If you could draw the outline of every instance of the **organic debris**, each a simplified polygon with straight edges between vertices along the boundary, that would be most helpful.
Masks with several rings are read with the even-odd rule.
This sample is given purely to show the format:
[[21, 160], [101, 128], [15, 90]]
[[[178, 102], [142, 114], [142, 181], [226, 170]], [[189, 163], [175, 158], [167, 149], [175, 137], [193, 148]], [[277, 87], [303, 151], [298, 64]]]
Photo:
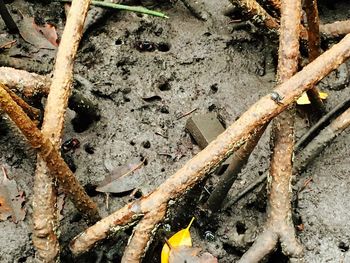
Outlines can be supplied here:
[[145, 164], [146, 158], [140, 162], [132, 162], [124, 166], [118, 167], [113, 170], [110, 175], [107, 175], [105, 179], [97, 186], [96, 191], [100, 192], [109, 193], [121, 193], [132, 190], [138, 187], [142, 182], [140, 175], [140, 168]]
[[183, 246], [178, 246], [180, 247], [171, 248], [170, 253], [169, 259], [169, 263], [218, 263], [218, 260], [214, 256], [207, 252], [202, 254], [203, 255], [198, 255], [201, 250], [202, 249]]
[[41, 27], [36, 24], [34, 18], [22, 14], [22, 20], [18, 24], [20, 34], [25, 41], [33, 45], [38, 48], [47, 49], [54, 49], [58, 46], [57, 39], [57, 34], [55, 28], [51, 26], [47, 26]]
[[195, 218], [193, 217], [190, 222], [188, 226], [186, 228], [179, 231], [172, 236], [164, 245], [161, 254], [161, 263], [168, 263], [169, 261], [169, 252], [175, 248], [182, 247], [192, 247], [192, 239], [189, 230]]
[[2, 167], [3, 177], [2, 181], [0, 181], [0, 221], [8, 220], [10, 218], [11, 222], [17, 223], [20, 221], [24, 220], [26, 213], [25, 209], [23, 207], [25, 200], [24, 196], [24, 192], [19, 191], [17, 185], [16, 181], [12, 180], [9, 180], [6, 171], [4, 167]]
[[59, 43], [59, 41], [57, 33], [55, 26], [49, 23], [44, 23], [43, 25], [39, 25], [35, 23], [35, 19], [32, 26], [40, 33], [54, 46], [58, 47]]
[[[304, 94], [297, 100], [297, 104], [300, 105], [306, 105], [311, 103], [306, 93], [302, 93]], [[319, 97], [323, 100], [325, 100], [328, 96], [328, 94], [324, 92], [319, 92]]]

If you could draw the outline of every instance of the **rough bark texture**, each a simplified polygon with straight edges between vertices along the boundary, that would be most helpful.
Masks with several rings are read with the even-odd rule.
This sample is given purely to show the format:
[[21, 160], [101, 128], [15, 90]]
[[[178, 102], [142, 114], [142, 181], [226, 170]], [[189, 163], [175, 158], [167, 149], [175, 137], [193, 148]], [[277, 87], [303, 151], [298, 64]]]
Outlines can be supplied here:
[[140, 263], [147, 249], [149, 244], [152, 242], [152, 238], [159, 222], [162, 220], [165, 215], [166, 211], [166, 206], [165, 204], [157, 209], [151, 211], [144, 216], [135, 228], [133, 235], [129, 241], [123, 256], [121, 263]]
[[[45, 108], [44, 119], [42, 129], [43, 135], [50, 140], [56, 149], [60, 148], [61, 136], [64, 125], [64, 118], [71, 90], [72, 83], [74, 59], [79, 45], [85, 20], [89, 6], [90, 0], [73, 0], [72, 4], [62, 36], [62, 39], [59, 46], [50, 90]], [[54, 189], [54, 183], [51, 178], [43, 160], [38, 158], [34, 182], [33, 207], [33, 222], [34, 226], [33, 235], [33, 242], [37, 252], [37, 257], [44, 262], [52, 262], [58, 257], [59, 247], [58, 241], [55, 232], [58, 225], [56, 207], [56, 192]], [[81, 195], [83, 191], [81, 188]]]
[[34, 73], [30, 73], [24, 70], [20, 70], [8, 67], [0, 67], [0, 82], [9, 88], [19, 93], [28, 98], [34, 97], [34, 96], [43, 94], [48, 94], [50, 83], [51, 85], [51, 79], [48, 77], [40, 75]]
[[[272, 137], [272, 143], [273, 151], [270, 166], [270, 172], [268, 178], [268, 195], [267, 218], [263, 233], [259, 236], [252, 246], [243, 256], [239, 262], [242, 263], [250, 263], [259, 262], [275, 249], [276, 245], [280, 240], [283, 253], [293, 259], [302, 260], [303, 250], [296, 238], [292, 220], [291, 198], [292, 159], [294, 144], [294, 106], [290, 106], [290, 108], [283, 112], [273, 120]], [[278, 82], [282, 83], [290, 78], [296, 73], [298, 65], [299, 49], [300, 22], [301, 8], [301, 1], [289, 0], [284, 0], [281, 6], [281, 26], [279, 52], [278, 73]]]
[[107, 237], [109, 233], [117, 230], [129, 223], [136, 220], [134, 216], [144, 214], [149, 211], [156, 210], [170, 200], [176, 198], [202, 180], [208, 172], [217, 166], [234, 151], [250, 139], [256, 130], [284, 110], [300, 96], [305, 91], [314, 85], [346, 60], [350, 55], [350, 35], [347, 35], [343, 40], [324, 53], [298, 73], [275, 89], [284, 98], [281, 103], [277, 103], [271, 99], [271, 94], [266, 95], [253, 105], [234, 123], [229, 127], [203, 150], [190, 160], [180, 169], [170, 177], [152, 193], [146, 197], [127, 205], [108, 216], [87, 229], [75, 238], [71, 243], [71, 251], [75, 254], [79, 254], [88, 250], [97, 242]]
[[343, 21], [335, 21], [337, 22], [321, 25], [320, 26], [320, 30], [321, 34], [325, 35], [326, 37], [331, 36], [335, 37], [344, 35], [350, 33], [350, 20], [347, 20]]
[[[311, 62], [318, 57], [321, 53], [320, 46], [321, 42], [320, 41], [319, 20], [317, 2], [316, 0], [305, 0], [304, 2], [307, 19], [307, 23], [308, 45], [308, 50], [309, 62]], [[307, 91], [308, 97], [315, 111], [316, 111], [320, 114], [324, 114], [326, 111], [325, 107], [319, 95], [319, 90], [315, 87], [314, 87]]]
[[259, 25], [265, 25], [268, 30], [275, 31], [277, 32], [279, 25], [278, 21], [269, 14], [266, 11], [263, 7], [256, 2], [256, 0], [230, 0], [230, 1], [233, 5], [237, 4], [246, 12], [251, 16], [252, 16], [253, 22], [254, 22]]
[[50, 174], [56, 178], [66, 194], [70, 197], [78, 210], [85, 215], [92, 221], [97, 220], [99, 217], [96, 204], [90, 199], [67, 165], [53, 145], [40, 131], [24, 112], [12, 99], [0, 83], [0, 106], [4, 111], [17, 126], [28, 140], [32, 147], [37, 150], [39, 155], [45, 162], [50, 171]]
[[11, 97], [24, 111], [32, 120], [39, 120], [40, 112], [41, 111], [33, 107], [26, 103], [23, 99], [19, 97], [11, 90], [8, 87], [4, 86], [3, 87], [6, 91]]

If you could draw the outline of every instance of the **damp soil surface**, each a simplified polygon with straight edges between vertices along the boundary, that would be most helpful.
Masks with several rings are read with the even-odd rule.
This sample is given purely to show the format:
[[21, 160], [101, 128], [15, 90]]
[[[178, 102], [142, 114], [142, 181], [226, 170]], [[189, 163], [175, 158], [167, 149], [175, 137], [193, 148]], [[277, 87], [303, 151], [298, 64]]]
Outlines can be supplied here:
[[[151, 7], [166, 13], [170, 18], [162, 19], [133, 13], [111, 12], [98, 23], [93, 24], [85, 33], [80, 45], [74, 69], [74, 89], [98, 106], [100, 118], [91, 124], [76, 120], [74, 111], [67, 110], [63, 142], [76, 137], [81, 147], [66, 153], [66, 159], [75, 170], [75, 174], [90, 196], [97, 202], [102, 215], [106, 216], [132, 200], [153, 191], [197, 153], [201, 150], [185, 129], [186, 120], [193, 115], [214, 112], [225, 125], [230, 125], [253, 103], [271, 91], [275, 85], [275, 67], [277, 55], [277, 41], [266, 37], [249, 24], [238, 28], [233, 20], [242, 18], [234, 14], [228, 17], [230, 5], [229, 1], [200, 0], [198, 6], [206, 20], [197, 19], [181, 1], [164, 2]], [[350, 157], [349, 130], [334, 141], [309, 167], [296, 181], [313, 179], [300, 194], [294, 204], [299, 226], [298, 237], [305, 248], [306, 262], [350, 262], [350, 193]], [[33, 177], [36, 160], [35, 152], [6, 116], [2, 116], [0, 134], [0, 162], [8, 171], [9, 177], [17, 182], [18, 188], [25, 193], [26, 219], [16, 224], [10, 221], [0, 221], [0, 262], [35, 262], [35, 252], [31, 239], [32, 225]], [[204, 216], [197, 218], [191, 229], [194, 245], [213, 254], [222, 262], [235, 262], [249, 248], [265, 222], [266, 190], [262, 185], [235, 204], [221, 211], [207, 223]], [[87, 255], [72, 260], [66, 248], [69, 241], [88, 226], [67, 199], [61, 214], [60, 242], [63, 248], [61, 258], [62, 262], [119, 262], [131, 231], [127, 230], [103, 242]], [[191, 202], [183, 201], [171, 208], [160, 229], [168, 237], [174, 232], [185, 227], [195, 213], [198, 198], [206, 199], [220, 176], [213, 174], [207, 176], [208, 180], [189, 193]], [[2, 52], [3, 56], [15, 56], [40, 63], [33, 65], [28, 63], [17, 67], [41, 73], [49, 73], [54, 63], [55, 51], [39, 49], [27, 43], [17, 36], [8, 33], [3, 22], [0, 21], [1, 43], [15, 39], [18, 43], [10, 49]], [[146, 159], [143, 167], [139, 169], [136, 195], [130, 197], [130, 192], [110, 195], [107, 209], [105, 195], [95, 191], [95, 187], [117, 167], [137, 162]], [[252, 154], [247, 165], [232, 188], [227, 199], [229, 200], [245, 186], [268, 169], [270, 153], [268, 129]], [[65, 23], [64, 7], [59, 3], [24, 2], [16, 0], [8, 5], [16, 20], [23, 11], [55, 23], [60, 34]], [[320, 1], [320, 14], [325, 22], [350, 18], [350, 4], [345, 1]], [[330, 95], [325, 105], [330, 109], [350, 95], [350, 89], [347, 85], [334, 89], [331, 78], [320, 83], [320, 87]], [[301, 136], [312, 124], [300, 108], [297, 114], [297, 137]], [[163, 237], [155, 241], [144, 262], [159, 262], [159, 249], [163, 241]], [[287, 262], [278, 250], [267, 262]], [[143, 4], [152, 4], [151, 0]]]

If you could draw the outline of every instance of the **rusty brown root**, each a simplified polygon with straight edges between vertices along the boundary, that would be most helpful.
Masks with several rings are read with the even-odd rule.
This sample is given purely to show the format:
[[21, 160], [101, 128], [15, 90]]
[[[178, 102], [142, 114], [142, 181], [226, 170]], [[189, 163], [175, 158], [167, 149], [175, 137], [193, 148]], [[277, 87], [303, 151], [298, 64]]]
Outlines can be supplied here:
[[252, 17], [252, 22], [259, 26], [264, 25], [268, 31], [270, 31], [275, 34], [277, 33], [279, 26], [278, 20], [273, 17], [255, 0], [230, 0], [230, 2], [234, 5], [238, 4], [238, 5], [242, 10], [244, 12], [249, 16]]
[[[257, 238], [253, 245], [242, 257], [239, 262], [242, 263], [252, 263], [259, 262], [274, 250], [280, 241], [283, 253], [293, 259], [301, 261], [303, 256], [303, 249], [296, 238], [292, 220], [291, 195], [292, 163], [292, 159], [294, 144], [294, 130], [295, 108], [292, 104], [288, 109], [280, 114], [273, 120], [271, 140], [273, 149], [270, 166], [270, 172], [268, 178], [268, 192], [267, 221], [262, 232]], [[278, 82], [282, 83], [290, 78], [296, 73], [298, 65], [299, 49], [300, 22], [301, 8], [301, 1], [289, 0], [284, 0], [281, 5], [281, 26], [279, 50], [278, 75]]]
[[73, 239], [70, 245], [71, 252], [76, 255], [85, 252], [93, 247], [95, 243], [103, 239], [107, 238], [109, 234], [128, 224], [137, 220], [138, 216], [142, 216], [151, 211], [157, 210], [172, 199], [176, 199], [186, 191], [201, 181], [208, 173], [214, 169], [233, 152], [249, 140], [258, 129], [284, 110], [300, 96], [305, 91], [318, 82], [345, 61], [350, 55], [350, 35], [348, 35], [342, 40], [305, 67], [298, 73], [273, 90], [285, 98], [278, 104], [271, 99], [271, 94], [266, 95], [253, 105], [235, 122], [229, 127], [203, 150], [190, 160], [180, 169], [149, 195], [141, 199], [128, 204], [95, 224], [84, 231]]
[[303, 172], [309, 163], [317, 157], [324, 149], [328, 145], [340, 134], [347, 128], [350, 126], [350, 108], [349, 108], [340, 115], [329, 125], [320, 132], [303, 150], [298, 156], [295, 167], [294, 172], [296, 174]]
[[4, 111], [17, 126], [28, 140], [32, 147], [37, 150], [40, 156], [45, 162], [50, 171], [50, 174], [56, 178], [65, 192], [72, 200], [77, 209], [92, 221], [93, 221], [99, 218], [97, 206], [88, 196], [69, 168], [51, 142], [46, 138], [43, 135], [40, 131], [20, 107], [13, 100], [0, 83], [0, 106]]
[[[73, 0], [71, 8], [69, 12], [58, 50], [49, 94], [46, 103], [42, 131], [43, 136], [51, 141], [57, 151], [60, 146], [62, 132], [64, 125], [64, 119], [69, 97], [71, 92], [73, 73], [73, 67], [74, 61], [81, 37], [84, 24], [89, 7], [90, 0]], [[44, 262], [52, 262], [58, 257], [59, 247], [56, 231], [59, 223], [57, 219], [56, 205], [57, 201], [54, 183], [49, 173], [50, 168], [46, 168], [47, 159], [38, 158], [34, 181], [33, 198], [33, 222], [34, 226], [32, 239], [37, 252], [37, 257]], [[77, 181], [72, 179], [79, 191], [79, 196], [73, 197], [77, 203], [81, 197], [85, 199], [85, 208], [82, 210], [91, 210], [89, 213], [93, 212], [95, 219], [97, 214], [97, 210], [95, 204], [89, 199], [84, 191]]]
[[19, 97], [11, 90], [8, 87], [4, 86], [3, 87], [8, 93], [11, 97], [24, 111], [31, 119], [35, 121], [39, 121], [40, 114], [40, 110], [37, 109], [33, 107], [26, 103], [23, 99]]
[[[320, 40], [319, 21], [318, 9], [316, 0], [305, 0], [304, 2], [305, 10], [307, 18], [307, 23], [308, 45], [308, 50], [309, 62], [311, 62], [318, 57], [321, 53], [320, 44], [321, 44]], [[326, 109], [319, 95], [319, 90], [315, 87], [307, 91], [307, 94], [312, 106], [315, 111], [322, 115], [326, 113]]]

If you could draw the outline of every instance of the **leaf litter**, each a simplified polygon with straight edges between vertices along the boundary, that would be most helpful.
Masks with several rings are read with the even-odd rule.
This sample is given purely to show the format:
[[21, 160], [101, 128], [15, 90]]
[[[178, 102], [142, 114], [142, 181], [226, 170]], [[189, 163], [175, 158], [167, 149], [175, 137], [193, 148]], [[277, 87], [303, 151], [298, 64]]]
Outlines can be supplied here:
[[24, 220], [26, 213], [25, 209], [22, 207], [25, 201], [24, 192], [18, 190], [17, 183], [13, 180], [9, 180], [6, 171], [2, 166], [3, 178], [0, 182], [0, 221], [4, 221], [9, 219], [15, 223], [19, 222]]
[[18, 26], [20, 34], [25, 41], [39, 48], [46, 49], [55, 49], [58, 45], [58, 38], [57, 34], [56, 29], [53, 25], [47, 23], [43, 23], [43, 25], [39, 25], [35, 23], [35, 19], [26, 15], [22, 14], [22, 20], [18, 21]]
[[104, 180], [96, 187], [96, 191], [106, 193], [121, 193], [133, 190], [134, 189], [141, 185], [143, 180], [141, 180], [140, 175], [140, 168], [145, 164], [146, 158], [141, 161], [136, 162], [132, 162], [126, 165], [115, 168], [110, 174], [106, 176]]

